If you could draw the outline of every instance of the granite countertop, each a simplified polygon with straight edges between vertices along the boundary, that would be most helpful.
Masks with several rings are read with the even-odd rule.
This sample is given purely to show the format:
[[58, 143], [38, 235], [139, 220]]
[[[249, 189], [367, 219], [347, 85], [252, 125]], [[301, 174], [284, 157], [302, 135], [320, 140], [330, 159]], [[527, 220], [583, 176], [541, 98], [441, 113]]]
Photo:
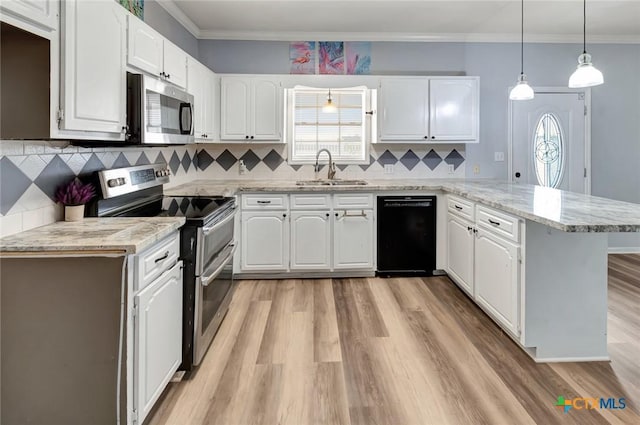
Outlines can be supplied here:
[[334, 192], [427, 191], [442, 191], [461, 196], [468, 199], [562, 231], [571, 232], [640, 232], [640, 204], [636, 204], [531, 185], [492, 180], [415, 179], [392, 179], [388, 180], [367, 180], [368, 185], [324, 186], [297, 186], [294, 181], [262, 180], [231, 180], [227, 181], [207, 180], [200, 180], [167, 189], [165, 193], [171, 195], [200, 196], [230, 196], [244, 192]]
[[142, 251], [184, 225], [185, 221], [184, 217], [153, 217], [151, 218], [86, 218], [82, 221], [76, 222], [58, 222], [40, 227], [16, 234], [0, 238], [0, 254], [21, 252], [54, 254], [60, 252], [81, 254], [87, 251], [102, 251], [111, 253], [134, 254]]

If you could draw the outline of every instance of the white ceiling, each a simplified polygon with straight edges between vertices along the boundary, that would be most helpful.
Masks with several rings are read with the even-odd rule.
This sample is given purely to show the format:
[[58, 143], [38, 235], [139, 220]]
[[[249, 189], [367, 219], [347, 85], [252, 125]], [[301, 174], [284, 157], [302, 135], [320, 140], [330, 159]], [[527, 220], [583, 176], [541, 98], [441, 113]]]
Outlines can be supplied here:
[[[256, 0], [157, 0], [161, 5], [198, 38], [260, 40], [312, 40], [429, 41], [520, 41], [520, 0], [487, 1], [483, 0], [346, 0], [336, 1], [290, 0], [280, 1]], [[525, 36], [527, 41], [576, 42], [582, 40], [582, 0], [525, 0]], [[587, 22], [588, 42], [640, 42], [640, 0], [587, 0]]]

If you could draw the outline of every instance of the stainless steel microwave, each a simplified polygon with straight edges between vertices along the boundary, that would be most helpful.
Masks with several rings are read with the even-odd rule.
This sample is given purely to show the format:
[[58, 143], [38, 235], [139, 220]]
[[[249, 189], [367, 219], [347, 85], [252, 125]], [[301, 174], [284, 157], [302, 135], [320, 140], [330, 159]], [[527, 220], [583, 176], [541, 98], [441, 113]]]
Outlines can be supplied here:
[[126, 140], [128, 144], [147, 145], [189, 144], [195, 142], [193, 124], [193, 106], [194, 96], [168, 83], [156, 78], [141, 74], [127, 73], [127, 123], [128, 127]]

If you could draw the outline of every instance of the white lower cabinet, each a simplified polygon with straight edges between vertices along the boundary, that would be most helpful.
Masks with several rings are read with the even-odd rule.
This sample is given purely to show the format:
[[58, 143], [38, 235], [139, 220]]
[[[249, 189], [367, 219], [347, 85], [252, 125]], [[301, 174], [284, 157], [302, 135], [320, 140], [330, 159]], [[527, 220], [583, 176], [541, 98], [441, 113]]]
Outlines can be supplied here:
[[473, 279], [474, 269], [474, 232], [473, 223], [449, 213], [448, 212], [447, 225], [448, 238], [447, 251], [447, 270], [449, 274], [458, 285], [470, 295], [473, 296], [474, 292], [474, 283]]
[[334, 213], [333, 268], [337, 270], [342, 269], [373, 269], [373, 249], [374, 243], [373, 239], [374, 221], [372, 208], [367, 210], [347, 210]]
[[331, 268], [331, 227], [330, 212], [326, 211], [291, 211], [291, 262], [290, 266], [291, 270], [326, 270]]
[[183, 293], [182, 262], [179, 262], [134, 296], [134, 303], [136, 314], [134, 330], [134, 406], [137, 416], [137, 423], [142, 423], [154, 405], [182, 361], [182, 322], [183, 306], [182, 299]]
[[293, 271], [300, 272], [326, 272], [352, 270], [357, 271], [374, 271], [374, 221], [373, 198], [372, 194], [313, 194], [246, 194], [242, 196], [241, 233], [241, 248], [240, 271], [247, 273], [267, 273]]
[[477, 233], [475, 244], [475, 267], [474, 271], [475, 293], [475, 300], [503, 326], [515, 335], [519, 334], [518, 324], [519, 268], [519, 246], [480, 228]]
[[243, 271], [287, 271], [289, 264], [289, 223], [286, 211], [279, 211], [242, 211], [241, 242], [241, 267]]
[[517, 338], [520, 334], [520, 287], [521, 283], [520, 270], [521, 265], [519, 221], [516, 217], [449, 195], [447, 222], [447, 272], [451, 279], [462, 289], [501, 326]]

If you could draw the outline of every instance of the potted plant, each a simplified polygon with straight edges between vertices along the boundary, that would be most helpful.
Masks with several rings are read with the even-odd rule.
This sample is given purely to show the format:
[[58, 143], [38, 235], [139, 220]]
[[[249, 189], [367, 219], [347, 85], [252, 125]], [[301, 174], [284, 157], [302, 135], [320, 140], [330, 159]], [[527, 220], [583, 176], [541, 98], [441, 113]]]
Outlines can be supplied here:
[[95, 187], [90, 183], [84, 184], [77, 178], [74, 179], [58, 188], [55, 194], [55, 200], [65, 206], [65, 221], [80, 221], [83, 219], [84, 215], [85, 204], [95, 195]]

